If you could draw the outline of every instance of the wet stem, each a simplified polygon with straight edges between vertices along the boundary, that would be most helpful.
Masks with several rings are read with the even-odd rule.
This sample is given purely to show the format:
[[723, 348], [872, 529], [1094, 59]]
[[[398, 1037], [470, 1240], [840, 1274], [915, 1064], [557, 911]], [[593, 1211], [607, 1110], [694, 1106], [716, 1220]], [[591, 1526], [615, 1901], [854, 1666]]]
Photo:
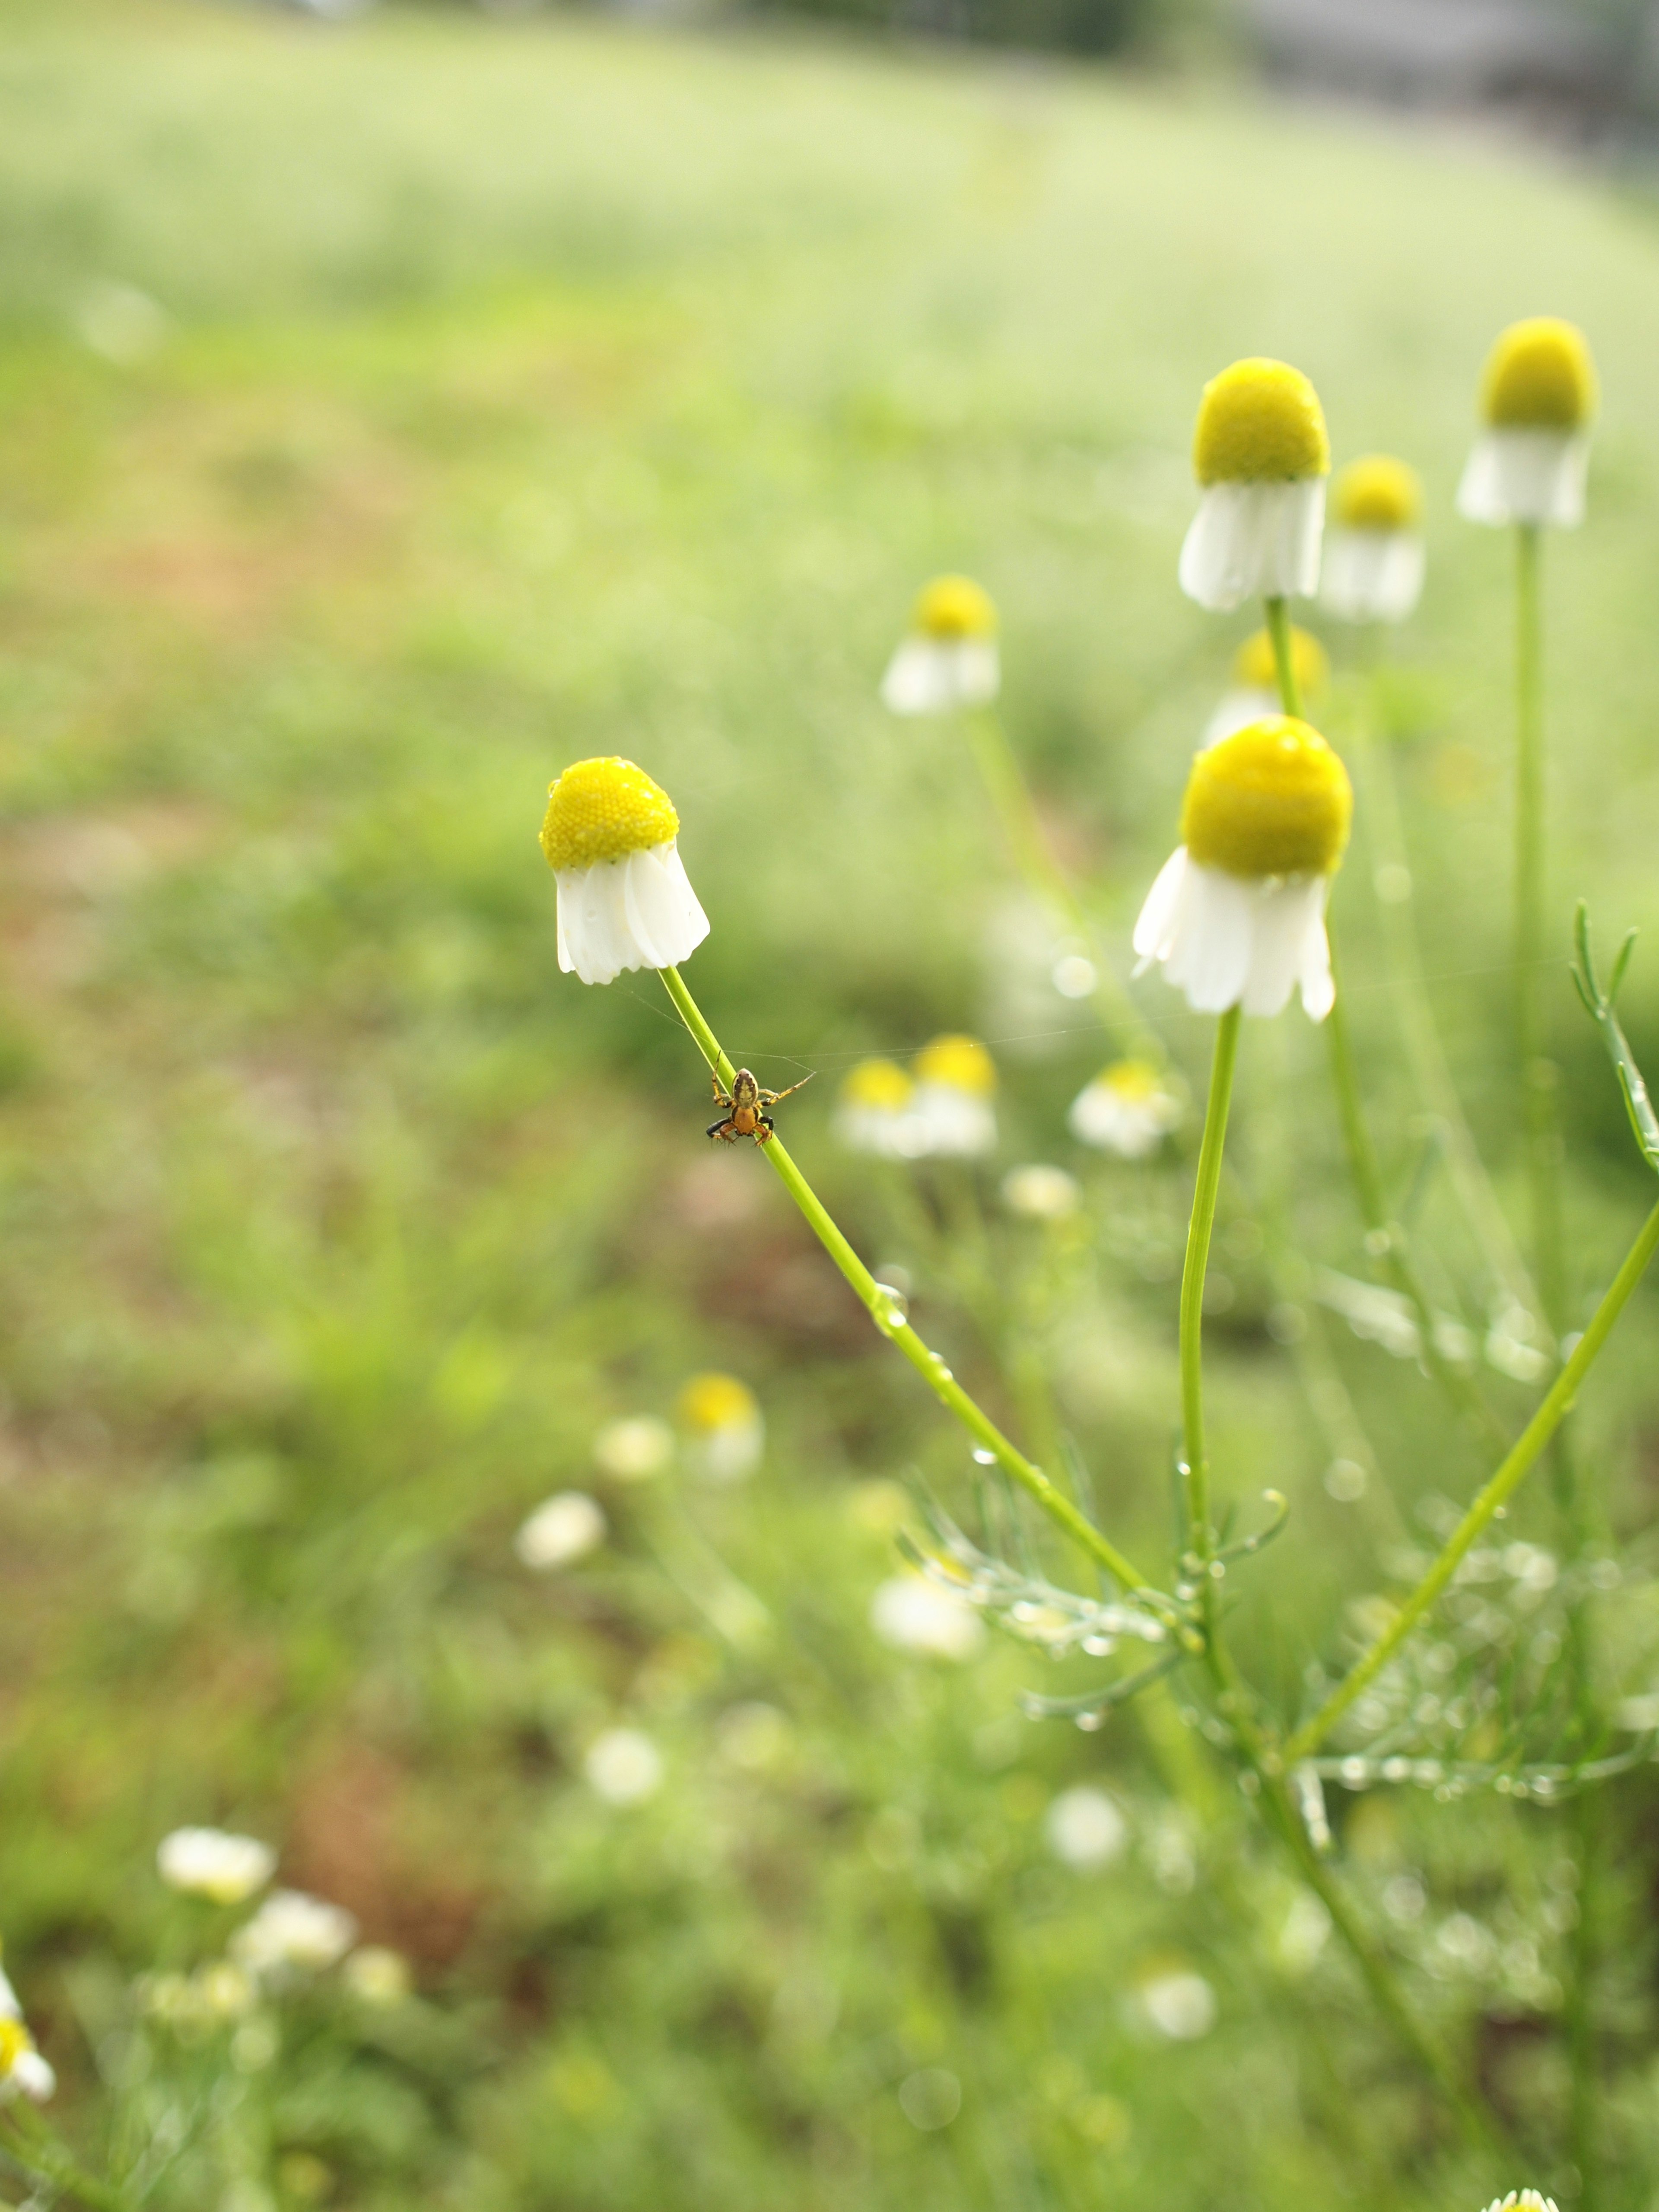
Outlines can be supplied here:
[[[805, 1178], [780, 1139], [775, 1136], [763, 1147], [769, 1164], [883, 1335], [902, 1353], [973, 1438], [1085, 1553], [1127, 1590], [1149, 1590], [1149, 1581], [1036, 1465], [1018, 1450], [913, 1329], [888, 1291], [871, 1274]], [[659, 971], [675, 1007], [708, 1066], [729, 1091], [735, 1071], [675, 967]]]

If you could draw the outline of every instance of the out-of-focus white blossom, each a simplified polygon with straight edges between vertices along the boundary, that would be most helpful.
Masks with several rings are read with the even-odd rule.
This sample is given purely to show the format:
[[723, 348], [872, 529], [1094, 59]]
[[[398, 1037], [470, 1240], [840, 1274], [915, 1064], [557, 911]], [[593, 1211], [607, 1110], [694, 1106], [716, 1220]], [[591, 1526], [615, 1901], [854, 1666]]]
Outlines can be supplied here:
[[334, 1965], [353, 1947], [358, 1929], [355, 1917], [346, 1909], [295, 1890], [275, 1890], [231, 1940], [232, 1956], [257, 1978], [287, 1972], [319, 1972]]
[[569, 1565], [586, 1556], [603, 1543], [607, 1530], [604, 1512], [595, 1500], [583, 1492], [564, 1492], [550, 1498], [526, 1519], [515, 1537], [515, 1548], [524, 1565], [543, 1572]]
[[656, 1793], [663, 1779], [663, 1760], [654, 1744], [643, 1732], [629, 1728], [617, 1728], [604, 1732], [591, 1744], [584, 1761], [584, 1772], [590, 1787], [605, 1802], [621, 1807], [641, 1802]]
[[222, 1905], [240, 1903], [264, 1887], [276, 1869], [276, 1855], [270, 1846], [255, 1838], [210, 1827], [191, 1826], [173, 1831], [163, 1838], [157, 1850], [157, 1865], [163, 1881], [181, 1893], [202, 1896]]
[[896, 1577], [880, 1585], [872, 1597], [870, 1611], [871, 1625], [879, 1638], [896, 1650], [962, 1662], [975, 1656], [983, 1645], [986, 1633], [982, 1620], [971, 1603], [928, 1578], [915, 1574]]
[[1092, 1871], [1113, 1863], [1121, 1857], [1128, 1839], [1127, 1824], [1116, 1802], [1103, 1790], [1089, 1785], [1078, 1785], [1060, 1794], [1050, 1803], [1045, 1820], [1045, 1832], [1050, 1850], [1063, 1863], [1079, 1871]]

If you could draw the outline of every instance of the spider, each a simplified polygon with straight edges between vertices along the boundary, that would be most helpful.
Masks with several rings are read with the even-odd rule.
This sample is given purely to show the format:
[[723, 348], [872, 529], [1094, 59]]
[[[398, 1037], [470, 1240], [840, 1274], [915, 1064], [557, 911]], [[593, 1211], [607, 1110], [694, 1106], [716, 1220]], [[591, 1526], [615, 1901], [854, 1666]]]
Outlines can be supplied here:
[[715, 1103], [724, 1110], [726, 1117], [708, 1127], [707, 1135], [731, 1145], [743, 1135], [751, 1135], [757, 1146], [764, 1146], [774, 1135], [774, 1124], [768, 1109], [812, 1080], [811, 1073], [781, 1093], [760, 1087], [751, 1072], [739, 1068], [735, 1074], [730, 1097], [722, 1093], [717, 1076], [711, 1076]]

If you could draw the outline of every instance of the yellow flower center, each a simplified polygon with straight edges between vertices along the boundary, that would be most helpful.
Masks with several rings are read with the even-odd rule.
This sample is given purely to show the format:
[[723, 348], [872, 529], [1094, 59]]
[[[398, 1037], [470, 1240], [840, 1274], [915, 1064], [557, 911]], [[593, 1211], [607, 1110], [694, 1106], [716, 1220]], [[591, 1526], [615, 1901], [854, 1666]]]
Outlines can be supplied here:
[[[1271, 635], [1264, 627], [1245, 640], [1237, 651], [1233, 662], [1233, 680], [1240, 688], [1277, 692], [1277, 666]], [[1304, 698], [1322, 694], [1328, 683], [1329, 665], [1327, 653], [1317, 639], [1300, 627], [1292, 625], [1291, 632], [1291, 659], [1298, 689]]]
[[946, 1034], [933, 1040], [918, 1054], [913, 1065], [915, 1082], [951, 1087], [974, 1096], [991, 1097], [996, 1090], [996, 1072], [990, 1053], [981, 1042], [967, 1035]]
[[1501, 332], [1486, 362], [1482, 380], [1481, 407], [1486, 422], [1496, 428], [1573, 429], [1587, 422], [1595, 410], [1598, 394], [1596, 374], [1586, 340], [1576, 325], [1559, 319], [1542, 316], [1517, 322]]
[[933, 580], [920, 594], [912, 613], [912, 629], [935, 641], [950, 641], [994, 636], [999, 624], [994, 604], [981, 586], [965, 575], [948, 574]]
[[858, 1064], [847, 1073], [840, 1087], [842, 1101], [849, 1106], [896, 1112], [902, 1110], [909, 1100], [914, 1087], [908, 1076], [894, 1061], [883, 1058], [871, 1058]]
[[1235, 362], [1205, 386], [1194, 433], [1192, 460], [1199, 483], [1207, 486], [1221, 481], [1290, 479], [1326, 475], [1330, 466], [1328, 437], [1318, 395], [1308, 377], [1288, 365], [1271, 359], [1251, 358]]
[[753, 1423], [757, 1414], [757, 1401], [745, 1385], [732, 1375], [710, 1370], [694, 1376], [684, 1388], [678, 1401], [678, 1413], [684, 1425], [695, 1431], [713, 1431]]
[[617, 756], [584, 760], [567, 769], [550, 787], [550, 799], [539, 840], [548, 863], [556, 871], [584, 868], [597, 862], [618, 860], [636, 851], [668, 844], [678, 836], [678, 817], [666, 793], [640, 768]]
[[1113, 1092], [1124, 1103], [1138, 1105], [1148, 1103], [1161, 1094], [1162, 1084], [1158, 1071], [1146, 1060], [1125, 1060], [1109, 1065], [1096, 1079], [1097, 1085]]
[[1353, 530], [1404, 531], [1413, 528], [1420, 519], [1423, 500], [1421, 483], [1416, 471], [1405, 462], [1386, 454], [1367, 455], [1346, 465], [1339, 474], [1334, 487], [1332, 520], [1339, 526]]
[[18, 2058], [33, 2049], [33, 2040], [27, 2031], [19, 2021], [0, 2017], [0, 2081], [3, 2081], [10, 2074]]
[[1342, 762], [1319, 733], [1305, 723], [1288, 717], [1272, 717], [1250, 726], [1195, 757], [1181, 816], [1182, 840], [1194, 860], [1246, 878], [1334, 873], [1347, 842], [1352, 810], [1352, 787]]

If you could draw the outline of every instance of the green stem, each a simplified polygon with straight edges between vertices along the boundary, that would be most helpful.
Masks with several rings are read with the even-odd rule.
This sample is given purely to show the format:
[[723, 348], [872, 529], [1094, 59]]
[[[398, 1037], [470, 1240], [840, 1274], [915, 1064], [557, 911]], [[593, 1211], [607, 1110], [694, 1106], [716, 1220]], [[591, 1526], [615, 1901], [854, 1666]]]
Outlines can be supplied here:
[[1092, 996], [1103, 1027], [1120, 1036], [1124, 1048], [1162, 1068], [1168, 1058], [1165, 1048], [1115, 971], [1095, 924], [1047, 839], [1027, 782], [997, 710], [988, 705], [967, 711], [968, 733], [987, 791], [997, 812], [1018, 870], [1035, 895], [1048, 906], [1064, 927], [1087, 946], [1096, 978]]
[[1401, 1607], [1389, 1629], [1348, 1674], [1315, 1716], [1293, 1735], [1285, 1750], [1290, 1763], [1310, 1754], [1393, 1656], [1452, 1580], [1460, 1564], [1500, 1509], [1505, 1506], [1556, 1431], [1659, 1245], [1659, 1206], [1655, 1206], [1586, 1329], [1519, 1439], [1472, 1504], [1431, 1566]]
[[1281, 596], [1268, 596], [1265, 601], [1266, 623], [1272, 641], [1282, 708], [1286, 715], [1300, 719], [1303, 714], [1303, 705], [1294, 665], [1291, 628], [1286, 600]]
[[[860, 1259], [775, 1135], [763, 1148], [776, 1174], [884, 1336], [898, 1349], [974, 1438], [1085, 1553], [1127, 1589], [1151, 1590], [1147, 1579], [1036, 1467], [1023, 1455], [955, 1379], [944, 1362], [917, 1336], [889, 1291], [878, 1283]], [[735, 1072], [675, 967], [659, 971], [677, 1010], [711, 1069], [730, 1090]]]
[[129, 2212], [125, 2192], [83, 2172], [45, 2124], [25, 2124], [14, 2112], [0, 2123], [0, 2150], [33, 2182], [77, 2198], [97, 2212]]
[[1405, 1226], [1390, 1218], [1383, 1178], [1365, 1115], [1340, 975], [1334, 932], [1329, 932], [1333, 973], [1338, 985], [1334, 1002], [1324, 1024], [1333, 1080], [1351, 1176], [1365, 1231], [1366, 1252], [1381, 1262], [1392, 1286], [1411, 1307], [1424, 1365], [1453, 1405], [1482, 1429], [1489, 1443], [1502, 1449], [1510, 1443], [1508, 1434], [1474, 1379], [1448, 1360], [1437, 1345], [1433, 1313], [1411, 1260]]
[[1212, 1610], [1212, 1579], [1206, 1572], [1214, 1551], [1209, 1497], [1209, 1473], [1204, 1426], [1201, 1354], [1202, 1307], [1207, 1263], [1222, 1168], [1225, 1133], [1237, 1060], [1242, 1008], [1235, 1005], [1219, 1018], [1180, 1295], [1180, 1363], [1183, 1447], [1187, 1472], [1188, 1544], [1204, 1566], [1206, 1614]]
[[1546, 782], [1541, 706], [1540, 532], [1535, 525], [1517, 529], [1516, 606], [1517, 738], [1515, 874], [1517, 1025], [1526, 1115], [1527, 1154], [1536, 1269], [1546, 1321], [1557, 1340], [1567, 1325], [1560, 1183], [1561, 1142], [1557, 1114], [1559, 1070], [1548, 1055], [1545, 1000], [1547, 922], [1545, 829]]

